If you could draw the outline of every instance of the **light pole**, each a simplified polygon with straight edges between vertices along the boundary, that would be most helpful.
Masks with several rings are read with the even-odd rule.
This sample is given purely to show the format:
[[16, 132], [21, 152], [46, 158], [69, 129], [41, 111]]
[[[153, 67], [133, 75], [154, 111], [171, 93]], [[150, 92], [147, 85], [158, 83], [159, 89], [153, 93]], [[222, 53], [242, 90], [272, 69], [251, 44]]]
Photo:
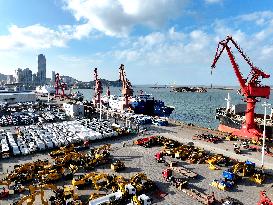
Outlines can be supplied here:
[[99, 110], [100, 108], [100, 123], [102, 120], [102, 104], [100, 99]]
[[265, 102], [261, 105], [265, 108], [264, 111], [264, 124], [263, 137], [262, 152], [262, 163], [261, 167], [263, 170], [264, 166], [264, 161], [265, 149], [265, 145], [266, 129], [266, 121], [267, 111], [267, 107], [269, 107], [272, 105], [266, 102]]

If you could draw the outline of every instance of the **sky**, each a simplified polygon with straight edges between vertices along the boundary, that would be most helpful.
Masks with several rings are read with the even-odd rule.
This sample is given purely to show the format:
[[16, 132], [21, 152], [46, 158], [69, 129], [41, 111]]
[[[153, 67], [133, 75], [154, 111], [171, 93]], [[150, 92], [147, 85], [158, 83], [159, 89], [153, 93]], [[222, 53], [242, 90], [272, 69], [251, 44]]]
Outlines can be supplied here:
[[[188, 85], [239, 85], [226, 52], [223, 53], [211, 75], [210, 68], [214, 57], [218, 42], [231, 35], [257, 67], [261, 69], [272, 76], [270, 79], [262, 80], [264, 84], [273, 84], [273, 57], [273, 0], [247, 0], [214, 0], [45, 0], [41, 1], [33, 0], [0, 0], [0, 72], [6, 74], [14, 74], [14, 70], [18, 68], [30, 68], [33, 72], [37, 72], [37, 56], [41, 53], [45, 54], [47, 61], [47, 77], [51, 77], [51, 70], [58, 72], [62, 75], [68, 75], [83, 81], [93, 80], [93, 68], [98, 67], [99, 77], [111, 80], [118, 80], [118, 69], [120, 65], [124, 63], [128, 79], [134, 84], [167, 84]], [[230, 45], [243, 75], [247, 77], [250, 69], [232, 45]]]

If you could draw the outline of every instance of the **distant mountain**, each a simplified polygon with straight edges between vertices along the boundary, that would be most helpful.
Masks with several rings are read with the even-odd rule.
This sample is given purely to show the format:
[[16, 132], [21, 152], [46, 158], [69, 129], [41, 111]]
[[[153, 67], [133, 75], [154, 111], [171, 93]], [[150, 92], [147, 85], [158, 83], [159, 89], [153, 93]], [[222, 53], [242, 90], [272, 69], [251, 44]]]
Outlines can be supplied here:
[[[118, 80], [114, 81], [110, 81], [105, 79], [100, 79], [102, 84], [102, 86], [106, 86], [121, 87], [122, 85], [122, 83]], [[95, 85], [95, 81], [91, 81], [89, 82], [80, 82], [76, 83], [78, 88], [81, 89], [89, 89], [94, 87]]]
[[[101, 82], [103, 86], [108, 86], [121, 87], [122, 86], [122, 82], [118, 80], [114, 81], [110, 81], [105, 79], [101, 79]], [[92, 85], [95, 85], [95, 82], [93, 81], [91, 81]]]
[[0, 73], [0, 81], [4, 81], [2, 80], [6, 81], [7, 79], [7, 75], [3, 74]]

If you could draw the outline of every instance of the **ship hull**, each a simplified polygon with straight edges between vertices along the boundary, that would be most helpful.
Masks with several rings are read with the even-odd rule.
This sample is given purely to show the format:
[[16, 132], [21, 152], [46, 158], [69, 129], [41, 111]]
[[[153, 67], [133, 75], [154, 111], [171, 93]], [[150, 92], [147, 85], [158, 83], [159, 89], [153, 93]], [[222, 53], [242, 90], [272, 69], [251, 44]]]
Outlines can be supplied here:
[[[218, 118], [219, 122], [218, 130], [223, 132], [232, 133], [240, 132], [240, 131], [242, 128], [242, 122], [238, 120], [232, 119], [233, 118], [228, 116], [222, 115], [217, 115], [216, 118], [217, 120]], [[273, 126], [266, 126], [266, 137], [272, 139], [273, 137]], [[263, 124], [258, 124], [257, 127], [261, 134], [263, 132], [264, 127]]]
[[[160, 100], [156, 100], [150, 95], [147, 94], [143, 95], [139, 95], [135, 97], [130, 99], [129, 102], [130, 109], [134, 111], [135, 114], [142, 114], [152, 116], [169, 117], [172, 113], [174, 109], [174, 107], [168, 106], [166, 106], [164, 102]], [[110, 107], [114, 109], [121, 110], [124, 104], [124, 97], [110, 96], [109, 100], [108, 98], [103, 99], [104, 102]]]

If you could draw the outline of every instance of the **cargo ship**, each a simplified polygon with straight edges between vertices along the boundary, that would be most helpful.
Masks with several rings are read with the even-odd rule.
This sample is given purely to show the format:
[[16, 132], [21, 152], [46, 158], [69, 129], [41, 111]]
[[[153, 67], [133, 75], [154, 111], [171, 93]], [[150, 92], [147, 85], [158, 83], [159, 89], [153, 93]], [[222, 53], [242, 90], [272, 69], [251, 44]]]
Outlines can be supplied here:
[[[227, 102], [227, 106], [225, 107], [221, 107], [216, 109], [216, 113], [215, 118], [219, 120], [219, 124], [218, 129], [219, 131], [231, 133], [242, 128], [242, 126], [245, 122], [245, 116], [246, 104], [237, 104], [233, 105], [232, 106], [230, 97], [228, 93], [228, 97], [225, 99]], [[267, 138], [273, 139], [273, 109], [270, 109], [270, 114], [266, 116], [266, 134]], [[262, 114], [255, 114], [255, 121], [258, 129], [262, 132], [263, 132], [264, 128], [264, 115]]]
[[[166, 106], [164, 102], [160, 100], [156, 100], [151, 94], [140, 94], [133, 97], [129, 98], [129, 105], [128, 110], [133, 110], [135, 114], [143, 114], [151, 116], [169, 117], [172, 113], [175, 108], [172, 106]], [[104, 104], [109, 106], [110, 108], [118, 110], [122, 110], [125, 101], [124, 97], [114, 96], [116, 95], [110, 95], [109, 97], [107, 96], [102, 97], [102, 100]]]
[[120, 80], [122, 84], [122, 96], [110, 95], [110, 90], [108, 86], [105, 96], [101, 97], [103, 90], [102, 84], [98, 76], [97, 68], [94, 69], [95, 85], [95, 90], [93, 100], [93, 104], [96, 106], [100, 106], [100, 101], [106, 106], [119, 111], [132, 111], [136, 114], [142, 114], [151, 116], [168, 117], [170, 116], [174, 109], [174, 107], [170, 106], [166, 106], [164, 102], [160, 100], [155, 100], [153, 95], [144, 93], [141, 89], [140, 94], [133, 95], [134, 91], [131, 82], [127, 78], [125, 72], [124, 66], [125, 65], [121, 64], [119, 71]]

